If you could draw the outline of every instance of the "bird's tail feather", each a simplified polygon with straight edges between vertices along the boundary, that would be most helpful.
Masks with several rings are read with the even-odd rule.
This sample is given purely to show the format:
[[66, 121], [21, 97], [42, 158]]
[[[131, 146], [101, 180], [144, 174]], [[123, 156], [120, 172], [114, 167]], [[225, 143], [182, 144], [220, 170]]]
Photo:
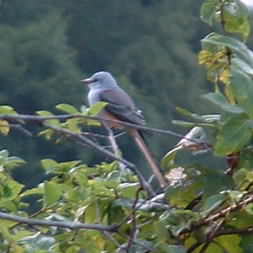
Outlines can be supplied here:
[[137, 132], [139, 131], [135, 129], [131, 129], [129, 132], [130, 134], [133, 138], [139, 148], [144, 155], [146, 159], [154, 174], [158, 180], [162, 188], [164, 188], [167, 184], [167, 183], [160, 170], [160, 169], [155, 160], [152, 153], [151, 153], [144, 140], [141, 133]]

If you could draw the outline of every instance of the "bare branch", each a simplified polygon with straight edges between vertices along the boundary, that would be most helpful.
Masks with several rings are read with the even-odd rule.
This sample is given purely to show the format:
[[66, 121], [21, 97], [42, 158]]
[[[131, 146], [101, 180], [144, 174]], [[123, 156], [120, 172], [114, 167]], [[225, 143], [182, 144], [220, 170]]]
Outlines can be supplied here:
[[107, 226], [99, 224], [86, 224], [78, 222], [74, 222], [70, 221], [69, 222], [65, 221], [57, 221], [43, 220], [31, 218], [28, 218], [15, 215], [9, 214], [2, 212], [0, 212], [0, 219], [2, 219], [14, 221], [24, 224], [34, 225], [45, 226], [53, 226], [57, 227], [66, 228], [73, 230], [76, 229], [80, 229], [95, 230], [105, 232], [103, 231], [112, 232], [116, 232], [119, 226], [119, 225], [114, 224], [114, 225]]

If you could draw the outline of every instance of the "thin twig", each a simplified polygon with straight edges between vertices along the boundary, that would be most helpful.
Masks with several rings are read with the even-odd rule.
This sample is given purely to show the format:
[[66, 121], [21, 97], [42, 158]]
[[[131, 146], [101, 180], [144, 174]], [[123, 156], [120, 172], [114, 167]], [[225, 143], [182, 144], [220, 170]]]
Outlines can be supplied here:
[[[104, 127], [105, 127], [108, 133], [108, 139], [111, 145], [112, 149], [113, 152], [116, 157], [121, 158], [121, 151], [118, 146], [116, 140], [114, 136], [113, 130], [109, 127], [107, 123], [104, 123]], [[126, 167], [123, 163], [119, 162], [120, 171], [123, 172], [126, 168]]]

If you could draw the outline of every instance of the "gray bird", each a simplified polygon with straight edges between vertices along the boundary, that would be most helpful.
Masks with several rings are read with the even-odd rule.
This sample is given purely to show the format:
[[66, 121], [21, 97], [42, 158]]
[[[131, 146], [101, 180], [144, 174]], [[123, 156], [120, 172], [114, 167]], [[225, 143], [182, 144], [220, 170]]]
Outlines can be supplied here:
[[[88, 101], [90, 106], [95, 104], [99, 102], [106, 102], [108, 103], [100, 114], [100, 117], [113, 121], [106, 121], [110, 127], [119, 128], [124, 128], [123, 124], [112, 122], [116, 120], [134, 124], [139, 125], [144, 125], [145, 121], [142, 114], [140, 110], [137, 109], [132, 99], [123, 89], [119, 87], [115, 79], [109, 72], [105, 72], [101, 71], [94, 74], [89, 78], [80, 80], [88, 85], [89, 89], [88, 97]], [[143, 138], [138, 129], [128, 127], [127, 129], [129, 134], [133, 137], [136, 143], [140, 149], [143, 153], [147, 161], [152, 169], [154, 174], [157, 178], [161, 186], [163, 187], [167, 184], [159, 168], [154, 159], [152, 154], [145, 143]]]

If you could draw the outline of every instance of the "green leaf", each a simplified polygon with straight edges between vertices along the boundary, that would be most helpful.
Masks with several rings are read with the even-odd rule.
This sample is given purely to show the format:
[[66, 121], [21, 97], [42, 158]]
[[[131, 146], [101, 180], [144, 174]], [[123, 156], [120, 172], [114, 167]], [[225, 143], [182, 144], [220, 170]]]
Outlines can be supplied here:
[[62, 185], [52, 182], [45, 182], [44, 185], [44, 197], [43, 195], [44, 201], [44, 207], [47, 207], [53, 204], [58, 201], [61, 197], [62, 193]]
[[56, 167], [58, 166], [58, 162], [54, 161], [56, 160], [50, 159], [45, 159], [41, 160], [42, 167], [47, 171], [47, 173], [53, 172]]
[[253, 118], [253, 82], [251, 78], [245, 73], [234, 68], [232, 70], [231, 86], [233, 94], [239, 106], [243, 108], [247, 114], [248, 113], [250, 116], [250, 118]]
[[88, 111], [88, 115], [93, 116], [97, 116], [97, 114], [99, 114], [104, 108], [108, 103], [106, 102], [99, 102], [95, 104], [90, 107]]
[[58, 162], [52, 159], [44, 159], [40, 161], [44, 169], [49, 173], [51, 172], [56, 173], [64, 173], [69, 171], [75, 167], [80, 164], [81, 161], [77, 160], [76, 161]]
[[170, 201], [171, 205], [175, 206], [179, 208], [184, 208], [186, 207], [198, 196], [202, 189], [202, 182], [196, 180], [192, 180], [192, 181], [185, 185], [181, 185], [173, 187], [170, 187], [166, 192], [166, 199], [168, 199]]
[[63, 173], [68, 172], [72, 170], [82, 162], [79, 160], [73, 160], [75, 161], [70, 161], [58, 163], [57, 170], [56, 172], [60, 172]]
[[238, 116], [228, 119], [222, 127], [218, 135], [217, 136], [217, 141], [215, 145], [215, 153], [222, 156], [230, 154], [234, 152], [238, 152], [239, 151], [248, 144], [252, 136], [252, 122], [244, 115], [238, 115]]
[[139, 183], [123, 183], [121, 184], [117, 187], [117, 190], [121, 191], [120, 192], [121, 197], [126, 198], [134, 198], [137, 190], [140, 186], [139, 187]]
[[174, 163], [178, 150], [182, 149], [179, 147], [177, 147], [173, 149], [168, 152], [167, 153], [162, 159], [161, 162], [161, 167], [164, 168], [169, 168], [175, 166]]
[[60, 110], [69, 114], [78, 114], [79, 112], [73, 105], [67, 104], [59, 104], [55, 106], [57, 107], [56, 108]]
[[229, 104], [224, 95], [220, 93], [209, 93], [204, 95], [203, 96], [203, 97], [220, 108], [222, 110], [225, 112], [236, 114], [240, 114], [245, 112], [244, 111], [241, 107], [235, 105]]

